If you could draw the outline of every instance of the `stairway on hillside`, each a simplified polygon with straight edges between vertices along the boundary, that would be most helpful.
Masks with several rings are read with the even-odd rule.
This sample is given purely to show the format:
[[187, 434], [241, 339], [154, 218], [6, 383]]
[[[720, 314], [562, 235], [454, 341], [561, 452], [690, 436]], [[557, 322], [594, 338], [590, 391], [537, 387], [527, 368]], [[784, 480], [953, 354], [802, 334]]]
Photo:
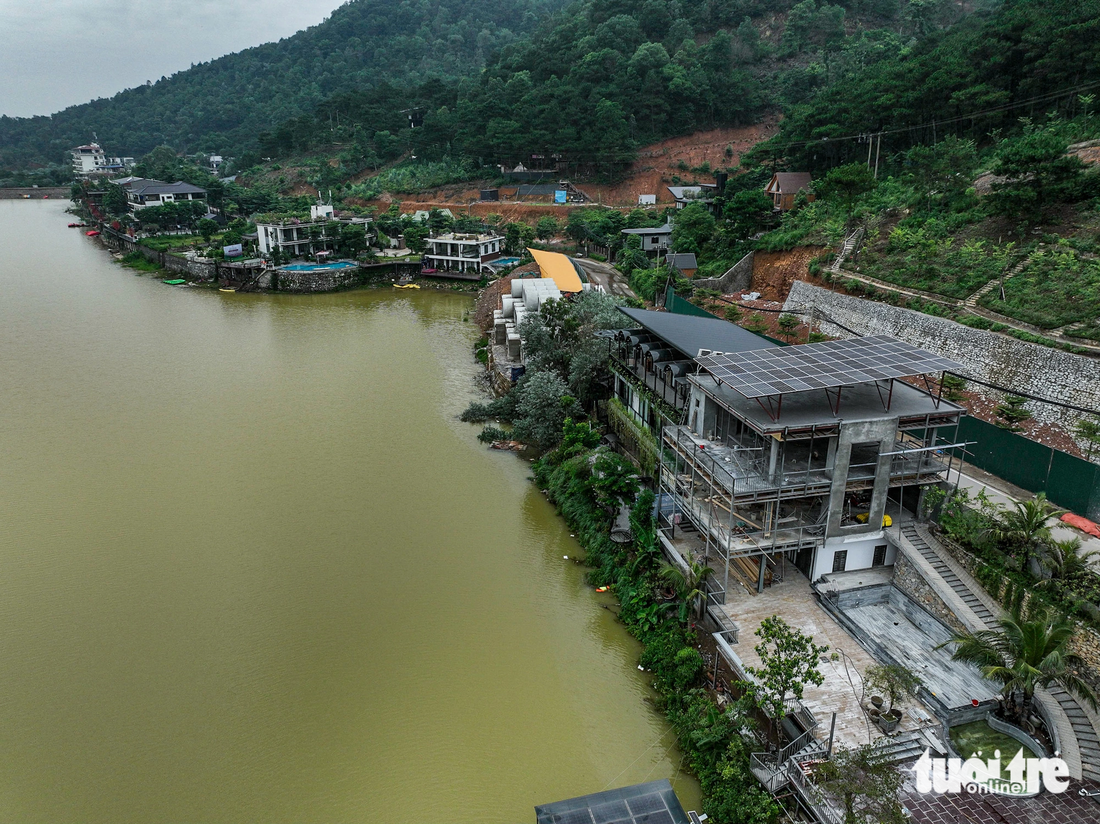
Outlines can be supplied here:
[[[1080, 750], [1083, 777], [1100, 781], [1100, 738], [1088, 715], [1073, 696], [1060, 686], [1054, 685], [1047, 690], [1067, 716]], [[920, 534], [913, 524], [902, 526], [902, 534], [985, 625], [989, 629], [999, 629], [997, 618], [947, 564], [936, 550]]]
[[836, 258], [830, 266], [830, 271], [835, 273], [840, 271], [846, 259], [852, 254], [864, 237], [865, 231], [864, 227], [860, 226], [846, 237]]

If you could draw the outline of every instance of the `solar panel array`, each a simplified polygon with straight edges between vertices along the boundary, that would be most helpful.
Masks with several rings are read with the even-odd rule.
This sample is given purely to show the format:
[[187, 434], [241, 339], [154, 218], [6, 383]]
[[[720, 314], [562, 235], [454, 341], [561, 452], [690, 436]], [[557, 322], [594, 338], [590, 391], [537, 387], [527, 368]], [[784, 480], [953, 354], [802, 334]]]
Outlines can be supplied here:
[[717, 380], [749, 398], [840, 387], [948, 370], [959, 371], [962, 365], [888, 336], [869, 336], [860, 338], [794, 346], [755, 350], [729, 355], [709, 355], [696, 358], [697, 362]]
[[553, 824], [675, 824], [675, 819], [660, 794], [652, 793], [643, 796], [621, 800], [613, 800], [588, 807], [554, 813], [538, 818], [540, 822], [553, 822]]

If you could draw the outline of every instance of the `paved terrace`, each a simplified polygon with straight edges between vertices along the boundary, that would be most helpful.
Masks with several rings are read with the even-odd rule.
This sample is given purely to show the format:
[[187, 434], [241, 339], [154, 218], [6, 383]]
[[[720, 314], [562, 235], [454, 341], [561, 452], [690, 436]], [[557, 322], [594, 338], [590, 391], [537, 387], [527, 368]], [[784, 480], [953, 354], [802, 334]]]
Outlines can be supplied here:
[[[754, 634], [764, 619], [777, 613], [793, 626], [812, 636], [816, 644], [829, 644], [829, 650], [819, 668], [825, 680], [821, 686], [807, 686], [802, 701], [817, 718], [822, 736], [827, 736], [832, 712], [836, 712], [835, 745], [843, 747], [856, 747], [884, 736], [870, 721], [860, 704], [863, 693], [863, 674], [875, 661], [839, 624], [820, 607], [807, 579], [789, 563], [783, 571], [783, 579], [775, 581], [763, 595], [750, 594], [742, 589], [732, 587], [722, 608], [739, 628], [738, 643], [731, 646], [744, 665], [757, 666], [760, 659], [753, 647], [760, 641]], [[923, 725], [906, 712], [897, 732], [902, 734]], [[867, 577], [889, 575], [891, 569], [883, 571], [866, 570]], [[910, 708], [918, 703], [911, 699], [902, 706]], [[832, 653], [839, 653], [839, 660], [832, 660]]]

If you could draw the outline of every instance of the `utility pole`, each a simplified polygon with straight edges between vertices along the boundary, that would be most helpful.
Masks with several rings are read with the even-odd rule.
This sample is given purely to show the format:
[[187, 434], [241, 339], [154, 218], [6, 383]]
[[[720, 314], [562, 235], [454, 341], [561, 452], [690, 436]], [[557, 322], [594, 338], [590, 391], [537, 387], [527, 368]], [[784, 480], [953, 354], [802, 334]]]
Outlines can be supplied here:
[[879, 163], [879, 159], [881, 147], [881, 131], [878, 135], [878, 141], [876, 147], [875, 158], [874, 173], [874, 177], [877, 181]]

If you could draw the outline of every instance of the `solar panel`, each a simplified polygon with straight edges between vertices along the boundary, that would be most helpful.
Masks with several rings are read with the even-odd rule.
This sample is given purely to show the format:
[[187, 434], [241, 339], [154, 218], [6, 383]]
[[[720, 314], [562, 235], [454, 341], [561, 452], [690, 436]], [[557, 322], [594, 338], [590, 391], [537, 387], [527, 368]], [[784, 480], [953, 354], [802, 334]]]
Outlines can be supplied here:
[[731, 387], [745, 397], [754, 398], [818, 389], [833, 388], [943, 371], [960, 371], [960, 364], [899, 340], [886, 336], [869, 336], [853, 339], [749, 351], [735, 354], [701, 356], [695, 360], [717, 380]]

